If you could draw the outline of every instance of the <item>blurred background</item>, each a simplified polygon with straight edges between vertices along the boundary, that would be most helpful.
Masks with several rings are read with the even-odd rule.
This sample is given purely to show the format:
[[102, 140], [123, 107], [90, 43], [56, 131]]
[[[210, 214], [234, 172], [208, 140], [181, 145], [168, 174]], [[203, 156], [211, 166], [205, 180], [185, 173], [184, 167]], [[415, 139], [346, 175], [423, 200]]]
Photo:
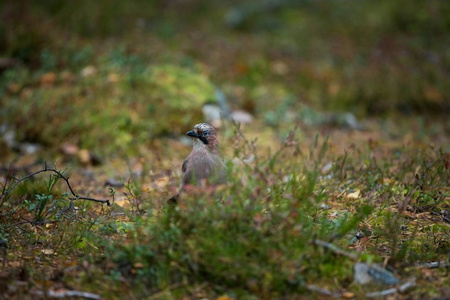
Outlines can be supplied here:
[[3, 161], [8, 160], [11, 153], [78, 153], [82, 149], [87, 149], [90, 162], [95, 162], [95, 155], [134, 155], [148, 149], [161, 147], [161, 140], [179, 136], [201, 121], [211, 122], [219, 128], [222, 124], [221, 118], [233, 118], [257, 132], [275, 136], [296, 126], [306, 131], [310, 128], [338, 128], [348, 130], [365, 130], [378, 126], [379, 131], [390, 132], [403, 125], [405, 134], [421, 134], [418, 138], [447, 139], [450, 89], [450, 3], [445, 1], [409, 0], [346, 0], [276, 0], [254, 1], [181, 0], [127, 1], [119, 0], [80, 1], [32, 0], [5, 0], [0, 3], [0, 148]]

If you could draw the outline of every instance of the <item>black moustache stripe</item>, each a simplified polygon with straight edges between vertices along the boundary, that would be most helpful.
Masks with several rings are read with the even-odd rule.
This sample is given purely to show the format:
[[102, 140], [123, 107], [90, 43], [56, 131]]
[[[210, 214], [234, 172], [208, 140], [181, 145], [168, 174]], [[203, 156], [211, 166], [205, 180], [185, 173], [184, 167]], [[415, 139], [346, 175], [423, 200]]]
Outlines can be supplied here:
[[205, 138], [201, 136], [197, 137], [206, 145], [208, 145], [208, 140]]

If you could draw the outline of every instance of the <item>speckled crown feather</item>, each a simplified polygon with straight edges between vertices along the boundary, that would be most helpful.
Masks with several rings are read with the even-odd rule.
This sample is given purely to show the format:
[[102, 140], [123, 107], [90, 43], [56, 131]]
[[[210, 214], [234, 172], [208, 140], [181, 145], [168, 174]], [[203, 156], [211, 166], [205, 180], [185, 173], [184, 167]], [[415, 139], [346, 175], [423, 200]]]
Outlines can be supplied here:
[[202, 137], [204, 136], [198, 138], [204, 143], [204, 144], [208, 146], [210, 150], [214, 153], [217, 153], [218, 149], [218, 144], [216, 129], [211, 125], [207, 123], [199, 123], [194, 126], [194, 131], [197, 131], [198, 134], [202, 134], [200, 133], [207, 131], [209, 132], [208, 136]]
[[205, 123], [199, 123], [194, 126], [194, 129], [198, 129], [202, 131], [207, 129], [209, 130], [213, 129], [215, 133], [215, 130], [213, 126], [209, 124]]

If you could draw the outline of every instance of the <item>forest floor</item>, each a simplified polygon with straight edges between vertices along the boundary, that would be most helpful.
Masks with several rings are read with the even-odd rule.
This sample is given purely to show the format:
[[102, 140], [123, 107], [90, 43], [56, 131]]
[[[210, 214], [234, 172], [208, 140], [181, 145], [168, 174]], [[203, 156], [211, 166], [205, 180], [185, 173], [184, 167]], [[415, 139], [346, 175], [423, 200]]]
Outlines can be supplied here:
[[[449, 190], [448, 183], [449, 155], [438, 150], [449, 141], [439, 124], [423, 122], [418, 130], [410, 131], [411, 127], [418, 126], [415, 120], [405, 118], [395, 126], [398, 132], [387, 134], [381, 128], [393, 125], [388, 121], [373, 120], [364, 122], [365, 130], [342, 129], [327, 127], [313, 128], [305, 126], [297, 128], [295, 138], [287, 136], [288, 142], [278, 139], [276, 130], [259, 131], [258, 120], [238, 130], [227, 121], [219, 134], [225, 159], [231, 169], [229, 182], [220, 192], [196, 191], [175, 209], [178, 215], [169, 221], [166, 200], [176, 192], [181, 176], [180, 165], [190, 148], [181, 137], [161, 139], [160, 150], [150, 149], [140, 157], [107, 159], [97, 166], [74, 159], [73, 155], [82, 156], [81, 150], [71, 156], [60, 152], [47, 166], [63, 171], [77, 196], [109, 200], [112, 206], [83, 200], [69, 201], [70, 190], [65, 182], [51, 172], [37, 175], [22, 182], [2, 199], [2, 237], [3, 241], [2, 273], [2, 289], [7, 298], [19, 299], [47, 295], [70, 295], [71, 291], [80, 297], [129, 298], [148, 297], [152, 299], [214, 297], [226, 299], [256, 296], [260, 298], [280, 297], [291, 298], [313, 294], [320, 298], [328, 294], [346, 298], [359, 297], [414, 282], [414, 286], [391, 295], [407, 298], [438, 298], [448, 293]], [[36, 155], [14, 156], [14, 164], [3, 163], [1, 178], [5, 188], [11, 187], [15, 179], [43, 169], [43, 162], [36, 161]], [[399, 281], [395, 285], [383, 283], [383, 278], [361, 286], [352, 270], [357, 262], [386, 266]], [[167, 239], [154, 241], [156, 234], [163, 234], [163, 228], [149, 230], [156, 224], [169, 230]], [[314, 245], [315, 238], [338, 248], [330, 250]], [[259, 138], [249, 150], [239, 132], [246, 135], [248, 145], [254, 136]], [[234, 257], [245, 247], [252, 251], [261, 246], [255, 255], [241, 253], [241, 257]], [[193, 228], [206, 235], [211, 235], [209, 242], [192, 233]], [[263, 234], [267, 240], [263, 242], [247, 237]], [[219, 217], [235, 221], [215, 224]], [[225, 209], [212, 202], [220, 198]], [[297, 177], [292, 186], [289, 177]], [[234, 234], [233, 240], [222, 234]], [[294, 245], [291, 239], [300, 239]], [[276, 255], [267, 261], [267, 255]], [[90, 292], [83, 296], [77, 292]], [[283, 149], [277, 156], [277, 148]], [[239, 266], [226, 266], [235, 263]]]
[[[0, 299], [72, 298], [103, 299], [240, 299], [356, 298], [443, 299], [450, 295], [449, 269], [450, 229], [450, 121], [449, 53], [450, 5], [445, 1], [380, 0], [316, 1], [225, 1], [213, 0], [129, 1], [113, 0], [79, 1], [75, 10], [72, 3], [52, 0], [32, 1], [0, 1], [0, 199]], [[218, 187], [191, 188], [174, 207], [166, 201], [179, 190], [182, 162], [192, 149], [191, 139], [184, 134], [199, 122], [210, 122], [217, 127], [221, 152], [227, 167], [227, 183]]]

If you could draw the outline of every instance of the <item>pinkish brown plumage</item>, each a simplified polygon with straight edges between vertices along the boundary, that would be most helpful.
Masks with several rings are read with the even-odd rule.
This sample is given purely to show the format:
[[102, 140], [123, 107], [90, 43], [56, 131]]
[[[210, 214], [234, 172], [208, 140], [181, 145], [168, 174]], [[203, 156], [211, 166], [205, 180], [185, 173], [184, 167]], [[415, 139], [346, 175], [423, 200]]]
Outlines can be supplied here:
[[183, 176], [180, 188], [178, 194], [169, 199], [169, 203], [177, 203], [180, 197], [180, 193], [187, 190], [187, 187], [191, 185], [199, 185], [203, 186], [206, 184], [213, 185], [225, 183], [226, 179], [226, 171], [224, 163], [219, 154], [219, 145], [215, 128], [207, 123], [201, 123], [194, 126], [193, 130], [185, 133], [193, 138], [193, 148], [191, 152], [184, 161], [182, 167]]
[[189, 136], [193, 137], [193, 149], [183, 163], [182, 167], [183, 175], [181, 190], [188, 184], [196, 184], [206, 182], [210, 184], [220, 184], [225, 182], [226, 178], [225, 166], [218, 152], [219, 145], [215, 128], [207, 123], [201, 123], [194, 126], [193, 130], [186, 133]]

